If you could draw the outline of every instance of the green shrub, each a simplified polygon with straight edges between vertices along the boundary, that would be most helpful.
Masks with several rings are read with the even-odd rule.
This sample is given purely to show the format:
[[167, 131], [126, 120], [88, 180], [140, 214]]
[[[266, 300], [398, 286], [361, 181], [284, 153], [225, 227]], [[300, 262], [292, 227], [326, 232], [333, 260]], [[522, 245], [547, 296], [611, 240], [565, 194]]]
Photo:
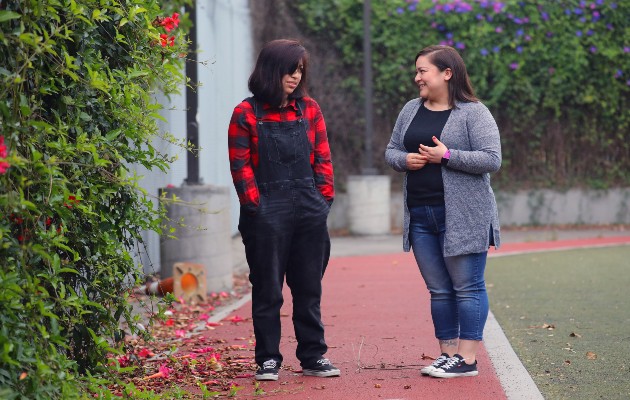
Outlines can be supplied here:
[[90, 380], [86, 378], [106, 363], [106, 354], [116, 349], [122, 321], [135, 326], [127, 297], [142, 271], [132, 257], [141, 245], [141, 230], [159, 230], [160, 214], [154, 210], [150, 196], [139, 188], [131, 165], [167, 170], [170, 159], [151, 144], [159, 133], [156, 122], [160, 107], [154, 97], [157, 89], [170, 94], [183, 82], [182, 59], [187, 44], [181, 29], [171, 30], [173, 3], [167, 8], [156, 0], [12, 0], [0, 2], [0, 133], [6, 149], [0, 148], [0, 318], [0, 397], [4, 399], [68, 399], [80, 397]]
[[[606, 186], [630, 184], [630, 143], [626, 138], [630, 132], [630, 113], [624, 112], [630, 105], [630, 1], [582, 0], [541, 1], [443, 0], [438, 1], [400, 0], [396, 1], [372, 1], [372, 37], [375, 107], [380, 119], [391, 128], [399, 110], [407, 100], [418, 95], [412, 83], [415, 54], [425, 46], [442, 43], [457, 47], [465, 60], [478, 95], [491, 109], [499, 124], [503, 140], [504, 164], [497, 181], [507, 187], [606, 184]], [[306, 34], [332, 45], [343, 61], [346, 83], [338, 96], [354, 95], [360, 101], [362, 68], [363, 0], [304, 0], [292, 7]], [[376, 133], [389, 136], [391, 131]]]

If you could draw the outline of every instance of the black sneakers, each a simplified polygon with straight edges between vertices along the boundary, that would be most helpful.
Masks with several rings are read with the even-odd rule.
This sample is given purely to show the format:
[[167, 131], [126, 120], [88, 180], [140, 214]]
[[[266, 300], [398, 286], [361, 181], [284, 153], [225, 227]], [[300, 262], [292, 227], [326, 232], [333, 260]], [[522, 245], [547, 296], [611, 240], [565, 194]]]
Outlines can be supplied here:
[[277, 361], [271, 359], [266, 361], [260, 366], [256, 372], [255, 377], [257, 381], [278, 381], [278, 373], [280, 365]]
[[323, 358], [310, 365], [303, 367], [303, 376], [329, 377], [340, 376], [340, 370], [333, 365], [328, 359]]
[[440, 367], [435, 369], [428, 374], [431, 376], [441, 378], [449, 378], [473, 376], [478, 376], [477, 364], [476, 360], [473, 364], [466, 364], [463, 357], [457, 353], [454, 356], [450, 358]]
[[426, 375], [430, 375], [430, 371], [431, 372], [442, 366], [446, 363], [450, 356], [446, 353], [442, 353], [437, 359], [435, 359], [433, 363], [425, 367], [420, 370], [421, 374]]

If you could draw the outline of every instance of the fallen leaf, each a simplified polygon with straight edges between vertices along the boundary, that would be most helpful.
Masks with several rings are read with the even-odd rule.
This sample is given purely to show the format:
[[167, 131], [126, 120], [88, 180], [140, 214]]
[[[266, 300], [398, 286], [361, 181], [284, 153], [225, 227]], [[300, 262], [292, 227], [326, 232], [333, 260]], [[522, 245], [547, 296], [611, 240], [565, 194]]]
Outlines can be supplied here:
[[378, 383], [373, 386], [376, 388], [381, 388], [381, 384], [378, 384]]
[[598, 359], [597, 358], [597, 354], [593, 352], [590, 351], [586, 353], [586, 355], [587, 359], [592, 360]]
[[581, 335], [574, 332], [573, 332], [568, 336], [573, 337], [581, 338], [582, 337]]
[[246, 320], [237, 315], [236, 315], [232, 317], [227, 319], [229, 321], [235, 324], [241, 322], [245, 321]]
[[435, 360], [435, 358], [430, 356], [428, 356], [423, 353], [421, 357], [421, 360]]
[[172, 369], [167, 367], [166, 364], [162, 364], [159, 368], [157, 373], [153, 374], [144, 378], [145, 379], [166, 378], [168, 378], [169, 374], [174, 370]]
[[144, 358], [156, 356], [155, 355], [150, 349], [144, 348], [140, 350], [137, 355], [140, 357]]
[[569, 360], [565, 360], [564, 363], [568, 365], [572, 364], [571, 363], [571, 361]]
[[28, 373], [26, 372], [22, 372], [19, 377], [19, 380], [21, 380], [25, 379], [28, 375]]
[[404, 389], [411, 389], [411, 385], [406, 385], [405, 384]]
[[319, 385], [321, 386], [314, 386], [313, 389], [319, 390], [323, 390], [327, 388], [323, 385]]

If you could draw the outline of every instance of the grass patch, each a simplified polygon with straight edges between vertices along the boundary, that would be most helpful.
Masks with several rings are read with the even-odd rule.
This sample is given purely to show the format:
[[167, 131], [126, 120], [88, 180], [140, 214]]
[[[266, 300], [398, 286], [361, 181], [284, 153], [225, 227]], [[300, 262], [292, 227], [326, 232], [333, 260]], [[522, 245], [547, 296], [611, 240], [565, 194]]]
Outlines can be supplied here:
[[583, 249], [489, 258], [486, 274], [491, 309], [515, 351], [546, 399], [630, 399], [630, 245], [593, 249]]

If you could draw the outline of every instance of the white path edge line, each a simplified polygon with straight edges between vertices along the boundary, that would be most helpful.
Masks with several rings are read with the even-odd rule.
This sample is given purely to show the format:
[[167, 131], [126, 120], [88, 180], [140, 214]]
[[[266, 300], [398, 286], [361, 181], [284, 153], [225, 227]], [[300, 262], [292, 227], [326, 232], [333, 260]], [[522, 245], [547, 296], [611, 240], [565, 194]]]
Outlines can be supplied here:
[[208, 322], [219, 322], [221, 321], [234, 311], [238, 309], [244, 305], [252, 299], [251, 290], [249, 293], [245, 294], [242, 298], [235, 302], [231, 304], [226, 306], [208, 319]]
[[[529, 400], [544, 399], [540, 391], [530, 375], [514, 351], [505, 334], [495, 317], [490, 310], [484, 331], [484, 345], [490, 358], [498, 378], [506, 395], [509, 400]], [[584, 245], [578, 246], [567, 246], [551, 249], [545, 249], [525, 251], [518, 251], [502, 253], [489, 253], [489, 257], [499, 257], [568, 250], [573, 250], [585, 248], [601, 248], [606, 247], [630, 245], [630, 243], [612, 243], [610, 244]]]
[[529, 400], [544, 399], [540, 391], [524, 366], [516, 354], [493, 314], [489, 312], [484, 331], [484, 346], [490, 358], [497, 376], [508, 400]]

